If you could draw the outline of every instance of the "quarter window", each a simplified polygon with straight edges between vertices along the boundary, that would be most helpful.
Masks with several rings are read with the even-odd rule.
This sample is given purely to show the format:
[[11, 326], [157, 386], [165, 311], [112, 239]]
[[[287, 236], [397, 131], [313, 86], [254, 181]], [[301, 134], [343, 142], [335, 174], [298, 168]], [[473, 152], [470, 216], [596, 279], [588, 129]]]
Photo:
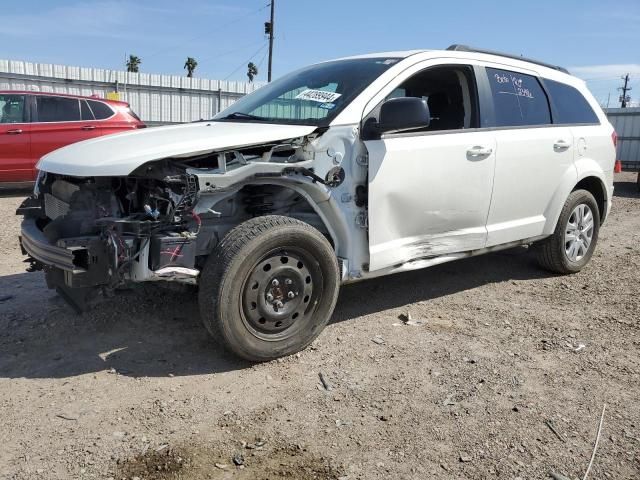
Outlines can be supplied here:
[[97, 120], [103, 120], [111, 117], [114, 113], [112, 109], [104, 103], [102, 102], [92, 100], [88, 100], [88, 102], [94, 115]]
[[6, 124], [9, 123], [25, 123], [25, 95], [6, 95], [0, 95], [0, 123]]
[[576, 89], [568, 85], [554, 81], [545, 79], [544, 81], [553, 103], [555, 107], [554, 123], [563, 124], [600, 124], [599, 120], [596, 114], [583, 95]]
[[514, 72], [491, 68], [486, 68], [492, 93], [495, 116], [495, 126], [500, 127], [540, 125], [551, 124], [551, 118], [548, 101], [545, 93], [536, 77]]
[[78, 99], [52, 96], [39, 96], [36, 98], [38, 117], [38, 122], [54, 122], [77, 121], [81, 120], [80, 109], [80, 105]]

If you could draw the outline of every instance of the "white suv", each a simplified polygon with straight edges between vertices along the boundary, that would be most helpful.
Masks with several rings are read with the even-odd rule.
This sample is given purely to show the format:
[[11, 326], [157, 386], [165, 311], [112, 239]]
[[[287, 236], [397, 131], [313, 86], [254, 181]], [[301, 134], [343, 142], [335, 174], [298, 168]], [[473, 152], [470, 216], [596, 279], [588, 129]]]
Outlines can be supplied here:
[[125, 285], [155, 281], [197, 285], [202, 319], [211, 334], [239, 356], [261, 362], [306, 348], [330, 320], [341, 284], [428, 266], [519, 245], [532, 245], [544, 267], [559, 273], [578, 272], [592, 257], [600, 227], [609, 212], [612, 199], [615, 132], [584, 83], [561, 68], [530, 60], [456, 45], [445, 51], [388, 52], [329, 61], [295, 71], [245, 97], [209, 121], [150, 129], [86, 141], [63, 148], [41, 158], [36, 191], [17, 211], [24, 216], [20, 241], [33, 269], [44, 269], [48, 284], [80, 311], [98, 295]]

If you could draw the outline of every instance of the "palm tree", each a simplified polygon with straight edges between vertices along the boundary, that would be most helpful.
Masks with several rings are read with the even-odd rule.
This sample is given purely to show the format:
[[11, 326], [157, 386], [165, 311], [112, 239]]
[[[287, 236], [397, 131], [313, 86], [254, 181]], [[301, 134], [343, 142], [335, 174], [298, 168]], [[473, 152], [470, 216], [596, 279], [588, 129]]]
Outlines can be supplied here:
[[140, 58], [138, 56], [134, 55], [129, 55], [129, 58], [126, 63], [127, 72], [138, 73], [139, 71], [139, 67], [142, 62]]
[[254, 78], [258, 75], [258, 69], [256, 65], [252, 62], [249, 62], [248, 67], [247, 75], [249, 79], [249, 82], [253, 82]]
[[185, 63], [184, 68], [187, 69], [187, 77], [192, 77], [195, 70], [198, 64], [198, 62], [192, 57], [187, 57], [187, 59]]

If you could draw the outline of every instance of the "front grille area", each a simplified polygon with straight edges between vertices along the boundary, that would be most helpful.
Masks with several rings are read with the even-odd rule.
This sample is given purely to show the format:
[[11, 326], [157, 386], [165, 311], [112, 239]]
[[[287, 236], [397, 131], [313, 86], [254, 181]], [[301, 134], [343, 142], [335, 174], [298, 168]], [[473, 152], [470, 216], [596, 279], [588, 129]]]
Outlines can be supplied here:
[[44, 197], [44, 201], [45, 211], [46, 216], [52, 220], [56, 219], [67, 214], [69, 210], [69, 204], [63, 201], [48, 193], [45, 193]]
[[45, 212], [46, 216], [52, 220], [56, 219], [67, 214], [70, 208], [70, 203], [73, 195], [80, 190], [79, 186], [63, 179], [56, 179], [51, 186], [51, 193], [45, 193], [44, 198]]

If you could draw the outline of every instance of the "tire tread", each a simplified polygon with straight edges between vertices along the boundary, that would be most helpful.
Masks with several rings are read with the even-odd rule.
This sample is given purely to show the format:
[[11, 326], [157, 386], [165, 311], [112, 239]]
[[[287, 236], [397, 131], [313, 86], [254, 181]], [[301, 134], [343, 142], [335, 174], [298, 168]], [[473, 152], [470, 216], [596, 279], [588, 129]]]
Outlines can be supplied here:
[[[217, 315], [204, 314], [210, 310], [217, 313], [219, 306], [219, 287], [222, 283], [226, 274], [231, 267], [232, 263], [246, 246], [257, 238], [271, 230], [289, 226], [294, 226], [306, 231], [309, 235], [319, 236], [326, 241], [325, 237], [313, 226], [294, 218], [276, 215], [268, 215], [253, 218], [236, 226], [229, 231], [215, 248], [207, 260], [200, 279], [199, 305], [203, 322], [206, 328], [215, 341], [221, 346], [228, 349], [229, 345], [225, 343], [221, 329], [222, 327]], [[259, 360], [245, 354], [240, 355], [250, 360]], [[238, 355], [238, 350], [232, 349]]]
[[578, 270], [569, 267], [566, 262], [563, 249], [559, 245], [563, 245], [564, 233], [564, 227], [570, 213], [581, 200], [588, 201], [591, 205], [594, 212], [594, 227], [596, 230], [594, 240], [594, 250], [597, 239], [597, 231], [599, 228], [599, 214], [596, 201], [592, 194], [586, 190], [579, 189], [572, 192], [568, 197], [558, 218], [557, 224], [553, 234], [545, 239], [536, 244], [534, 249], [538, 263], [544, 268], [552, 272], [562, 274], [574, 273]]

